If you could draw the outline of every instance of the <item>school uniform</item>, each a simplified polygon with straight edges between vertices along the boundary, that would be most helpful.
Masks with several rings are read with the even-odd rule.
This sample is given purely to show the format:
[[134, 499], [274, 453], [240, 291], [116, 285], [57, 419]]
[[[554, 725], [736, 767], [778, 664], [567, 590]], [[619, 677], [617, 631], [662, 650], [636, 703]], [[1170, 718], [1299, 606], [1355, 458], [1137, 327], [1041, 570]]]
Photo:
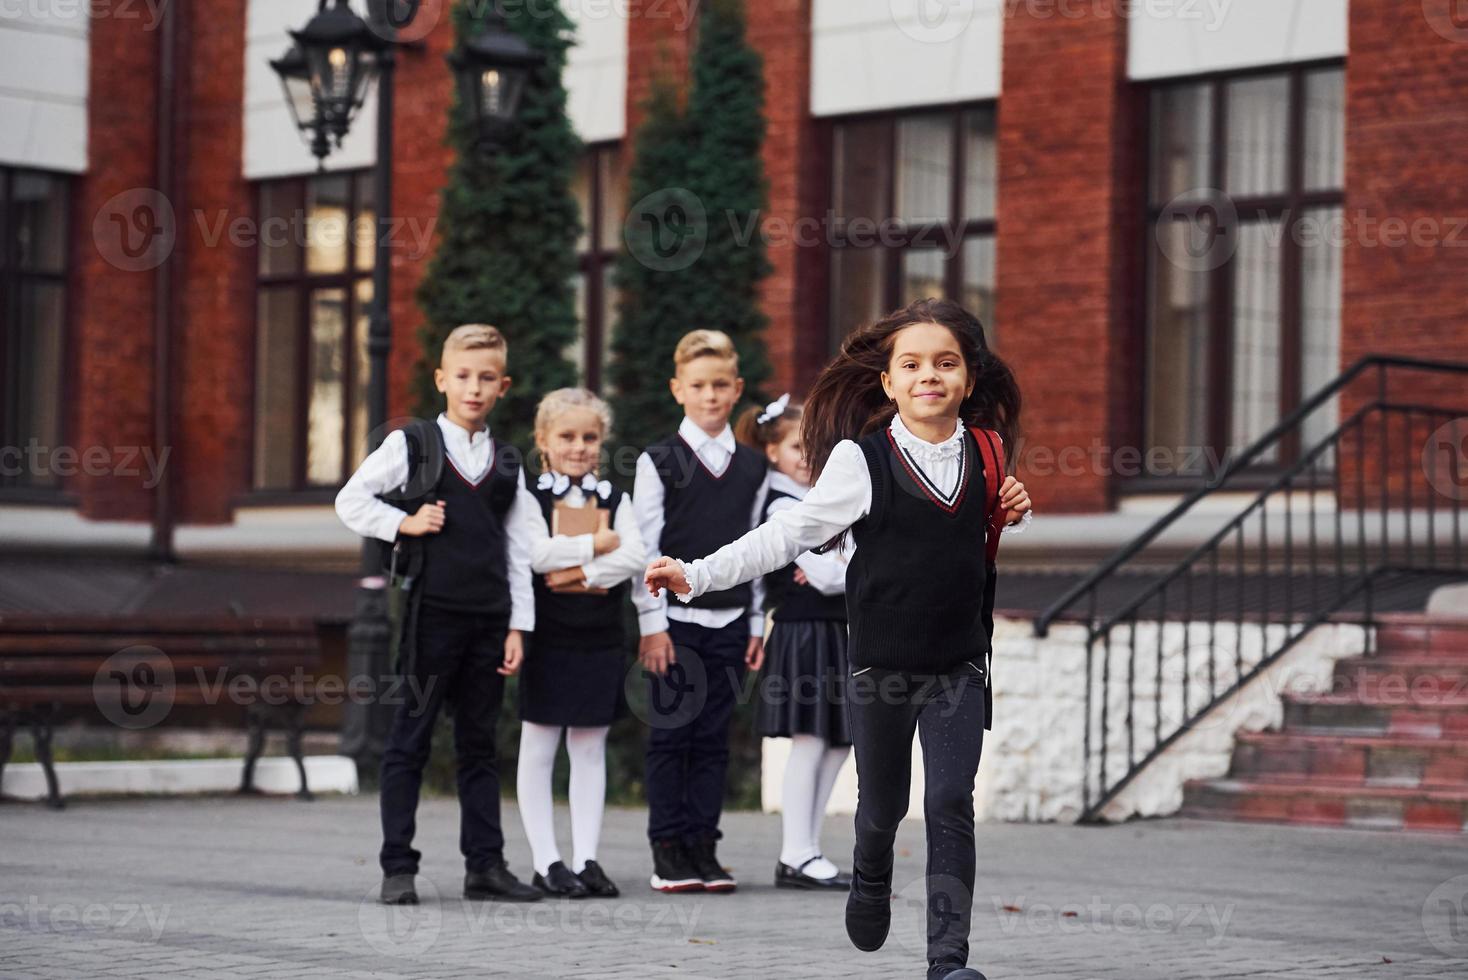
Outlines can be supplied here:
[[861, 879], [890, 885], [895, 834], [907, 807], [913, 734], [920, 734], [925, 764], [925, 816], [928, 845], [928, 959], [938, 973], [966, 964], [975, 867], [973, 787], [985, 730], [991, 729], [990, 651], [994, 579], [987, 574], [984, 545], [990, 530], [981, 454], [973, 435], [961, 423], [943, 443], [933, 444], [914, 436], [896, 415], [885, 429], [836, 444], [818, 481], [800, 503], [772, 514], [769, 522], [708, 557], [683, 565], [692, 589], [684, 601], [785, 564], [849, 528], [854, 545], [845, 581], [850, 630], [848, 694], [859, 785], [854, 866]]
[[[437, 715], [447, 701], [453, 710], [457, 784], [461, 813], [461, 850], [470, 874], [484, 873], [504, 863], [495, 733], [506, 680], [496, 669], [502, 665], [507, 630], [533, 631], [535, 625], [527, 517], [538, 512], [538, 502], [527, 492], [517, 449], [496, 442], [487, 428], [471, 433], [441, 414], [436, 421], [444, 438], [445, 466], [428, 499], [445, 501], [445, 522], [441, 532], [423, 536], [424, 567], [416, 588], [421, 592], [410, 678], [396, 709], [381, 767], [380, 804], [384, 838], [379, 861], [386, 876], [417, 874], [421, 854], [412, 847], [416, 809]], [[409, 477], [408, 445], [401, 431], [394, 431], [367, 459], [338, 494], [335, 509], [346, 525], [359, 534], [392, 542], [406, 513], [376, 497], [402, 486]]]
[[[756, 713], [756, 732], [763, 737], [820, 736], [831, 746], [849, 746], [851, 742], [849, 714], [843, 691], [847, 672], [847, 614], [845, 594], [846, 555], [804, 553], [791, 563], [764, 576], [766, 607], [772, 618]], [[760, 524], [804, 498], [809, 489], [779, 471], [773, 470]], [[807, 584], [796, 583], [797, 567], [807, 575]]]
[[[729, 756], [729, 725], [746, 668], [744, 658], [750, 636], [763, 636], [763, 583], [748, 582], [705, 593], [695, 603], [670, 605], [665, 598], [634, 590], [642, 636], [668, 631], [678, 660], [664, 676], [648, 675], [650, 728], [646, 759], [646, 790], [649, 806], [648, 836], [654, 842], [678, 840], [691, 845], [721, 839], [719, 828]], [[652, 445], [637, 459], [634, 506], [649, 562], [660, 555], [701, 555], [733, 541], [752, 528], [762, 511], [768, 467], [764, 455], [737, 443], [729, 426], [711, 437], [685, 416], [674, 436]]]
[[[643, 547], [629, 495], [592, 475], [573, 481], [559, 473], [543, 472], [530, 491], [538, 503], [538, 519], [532, 529], [531, 556], [537, 627], [530, 641], [533, 655], [527, 654], [519, 686], [521, 720], [552, 726], [606, 726], [628, 713], [623, 684], [627, 668], [622, 612], [628, 601], [631, 579], [639, 578], [645, 567]], [[619, 547], [603, 555], [595, 555], [593, 535], [551, 535], [549, 531], [555, 504], [583, 507], [588, 503], [610, 514], [608, 526], [620, 536]], [[603, 594], [554, 593], [545, 583], [543, 573], [580, 566], [586, 586], [607, 589]]]

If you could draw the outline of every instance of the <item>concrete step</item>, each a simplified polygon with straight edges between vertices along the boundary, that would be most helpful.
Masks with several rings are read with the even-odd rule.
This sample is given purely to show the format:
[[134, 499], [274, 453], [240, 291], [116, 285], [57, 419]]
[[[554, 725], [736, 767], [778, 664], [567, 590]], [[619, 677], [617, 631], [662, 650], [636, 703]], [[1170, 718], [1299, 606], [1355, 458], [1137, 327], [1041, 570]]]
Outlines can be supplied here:
[[1430, 788], [1468, 788], [1468, 739], [1423, 738], [1402, 736], [1365, 736], [1305, 735], [1286, 732], [1241, 732], [1236, 744], [1229, 777], [1240, 780], [1292, 782], [1308, 777], [1320, 785], [1421, 787]]
[[1351, 694], [1287, 694], [1284, 698], [1284, 730], [1291, 733], [1353, 735], [1399, 735], [1432, 738], [1468, 738], [1468, 697], [1458, 695], [1414, 697], [1409, 692], [1402, 697], [1362, 696]]
[[1464, 834], [1468, 832], [1468, 788], [1450, 789], [1335, 785], [1308, 779], [1250, 780], [1226, 779], [1189, 781], [1184, 788], [1182, 815], [1207, 819]]

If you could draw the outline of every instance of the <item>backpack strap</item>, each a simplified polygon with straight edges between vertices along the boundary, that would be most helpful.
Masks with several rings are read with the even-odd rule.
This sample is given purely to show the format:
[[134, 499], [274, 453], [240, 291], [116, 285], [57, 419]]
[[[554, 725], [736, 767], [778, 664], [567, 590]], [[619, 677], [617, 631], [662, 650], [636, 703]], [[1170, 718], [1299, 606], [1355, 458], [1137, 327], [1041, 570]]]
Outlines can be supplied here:
[[[441, 479], [445, 464], [446, 452], [442, 432], [435, 420], [415, 419], [402, 429], [406, 445], [408, 474], [402, 486], [378, 497], [410, 514], [414, 513], [431, 498]], [[423, 542], [421, 538], [401, 537], [395, 543], [386, 545], [382, 559], [382, 567], [392, 575], [401, 575], [406, 581], [407, 588], [421, 574], [423, 562]]]
[[1005, 474], [1005, 459], [1002, 440], [996, 431], [971, 425], [971, 429], [982, 456], [986, 498], [989, 502], [989, 520], [986, 538], [986, 560], [989, 565], [995, 564], [1003, 523], [1004, 512], [999, 503], [999, 490]]

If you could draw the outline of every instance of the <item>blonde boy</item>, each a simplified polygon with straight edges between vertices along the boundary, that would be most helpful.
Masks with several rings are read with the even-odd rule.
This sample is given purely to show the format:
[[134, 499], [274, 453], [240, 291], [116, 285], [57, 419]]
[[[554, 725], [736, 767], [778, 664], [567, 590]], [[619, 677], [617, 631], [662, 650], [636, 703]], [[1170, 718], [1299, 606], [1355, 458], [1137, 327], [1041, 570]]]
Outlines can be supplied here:
[[[727, 732], [745, 670], [759, 670], [763, 657], [762, 587], [756, 583], [704, 596], [687, 606], [634, 589], [641, 634], [640, 657], [649, 679], [652, 720], [647, 751], [646, 781], [654, 868], [650, 887], [663, 892], [734, 890], [736, 882], [718, 863], [716, 848], [729, 753]], [[685, 413], [676, 434], [648, 447], [637, 463], [633, 503], [648, 555], [706, 555], [743, 535], [756, 524], [763, 504], [768, 466], [762, 454], [736, 442], [728, 420], [745, 387], [738, 373], [738, 356], [728, 335], [716, 330], [695, 330], [684, 336], [676, 346], [670, 391]]]
[[505, 337], [493, 326], [469, 323], [453, 330], [446, 339], [434, 382], [446, 403], [435, 424], [419, 423], [412, 428], [420, 453], [443, 452], [442, 466], [418, 470], [423, 473], [442, 472], [432, 487], [408, 487], [413, 471], [405, 430], [393, 431], [367, 459], [338, 494], [335, 507], [343, 522], [360, 535], [411, 546], [423, 559], [403, 633], [412, 655], [404, 660], [409, 683], [403, 684], [381, 769], [380, 802], [383, 836], [380, 860], [384, 878], [380, 901], [390, 904], [417, 904], [414, 882], [421, 854], [412, 847], [419, 792], [437, 715], [446, 700], [452, 707], [466, 898], [535, 902], [541, 893], [516, 879], [504, 861], [495, 732], [507, 677], [518, 670], [523, 654], [523, 634], [535, 628], [526, 516], [539, 508], [526, 488], [516, 448], [493, 440], [486, 419], [510, 386]]

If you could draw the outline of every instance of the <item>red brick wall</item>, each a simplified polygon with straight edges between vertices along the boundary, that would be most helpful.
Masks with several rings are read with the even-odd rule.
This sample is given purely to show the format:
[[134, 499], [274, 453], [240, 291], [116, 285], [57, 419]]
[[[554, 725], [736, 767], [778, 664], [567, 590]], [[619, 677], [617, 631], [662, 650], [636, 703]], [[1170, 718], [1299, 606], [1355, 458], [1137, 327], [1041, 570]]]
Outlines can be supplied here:
[[[398, 52], [393, 155], [393, 199], [390, 216], [403, 223], [392, 252], [391, 310], [393, 333], [389, 372], [389, 418], [410, 414], [416, 403], [415, 377], [422, 355], [419, 334], [425, 319], [415, 297], [437, 243], [436, 232], [420, 255], [414, 244], [436, 225], [442, 192], [455, 153], [445, 143], [449, 108], [453, 99], [453, 78], [444, 59], [455, 43], [453, 26], [446, 10], [438, 14], [431, 3], [424, 5], [421, 24], [433, 23], [418, 47]], [[422, 26], [415, 22], [414, 33]]]
[[773, 272], [761, 286], [761, 304], [770, 321], [764, 337], [774, 375], [769, 385], [772, 395], [791, 390], [803, 392], [824, 364], [825, 338], [821, 327], [828, 255], [820, 229], [809, 225], [824, 212], [826, 170], [816, 124], [810, 117], [811, 0], [773, 0], [748, 4], [749, 40], [764, 57], [766, 137], [762, 155], [770, 192], [765, 224]]
[[[760, 288], [761, 304], [770, 321], [764, 336], [774, 374], [768, 386], [773, 393], [804, 390], [824, 363], [825, 343], [821, 322], [824, 306], [826, 251], [822, 246], [796, 246], [794, 239], [796, 219], [820, 215], [824, 207], [825, 153], [809, 111], [811, 27], [811, 0], [771, 0], [747, 5], [748, 39], [764, 58], [766, 135], [762, 156], [770, 191], [764, 223], [773, 271]], [[685, 83], [691, 44], [686, 4], [647, 2], [630, 4], [627, 103], [628, 134], [623, 144], [629, 167], [635, 133], [643, 115], [641, 107], [660, 72]], [[807, 228], [802, 234], [820, 238], [818, 231]]]
[[[87, 174], [75, 186], [70, 303], [71, 372], [67, 393], [73, 401], [68, 442], [80, 450], [99, 445], [111, 452], [152, 443], [153, 344], [152, 339], [154, 271], [128, 267], [114, 218], [150, 220], [154, 210], [155, 100], [159, 32], [146, 30], [146, 18], [100, 17], [90, 22]], [[81, 474], [67, 484], [78, 495], [81, 513], [91, 519], [146, 519], [150, 512], [150, 496], [141, 477]]]
[[[998, 104], [997, 321], [1003, 337], [1003, 354], [1017, 373], [1025, 401], [1022, 422], [1025, 435], [1019, 475], [1042, 510], [1069, 512], [1110, 510], [1113, 490], [1104, 467], [1090, 465], [1092, 442], [1111, 447], [1133, 438], [1126, 423], [1138, 403], [1140, 383], [1135, 302], [1140, 218], [1139, 95], [1125, 82], [1127, 22], [1102, 3], [1061, 18], [1021, 5], [1009, 5], [1004, 34], [1002, 97]], [[1087, 454], [1063, 474], [1054, 454], [1079, 449]]]
[[[650, 94], [654, 81], [660, 77], [672, 78], [681, 88], [686, 80], [691, 37], [690, 21], [693, 0], [627, 0], [628, 22], [628, 74], [626, 90], [626, 146], [630, 147], [632, 139], [643, 117], [643, 105]], [[626, 160], [630, 166], [630, 152]]]
[[229, 234], [229, 222], [254, 216], [253, 194], [242, 173], [245, 27], [247, 0], [191, 0], [187, 8], [187, 63], [180, 73], [181, 110], [176, 126], [182, 195], [179, 234], [180, 254], [175, 348], [174, 453], [182, 468], [175, 472], [174, 491], [179, 523], [224, 523], [232, 519], [232, 500], [249, 486], [253, 420], [253, 361], [255, 314], [253, 265], [256, 253], [248, 238]]
[[[1449, 4], [1403, 4], [1389, 0], [1353, 0], [1350, 6], [1351, 49], [1347, 67], [1347, 141], [1346, 212], [1349, 232], [1345, 254], [1341, 361], [1343, 369], [1365, 354], [1386, 353], [1433, 359], [1468, 360], [1468, 100], [1468, 30], [1453, 31], [1445, 18]], [[1384, 478], [1391, 501], [1399, 505], [1409, 478], [1417, 507], [1423, 506], [1427, 484], [1420, 456], [1431, 425], [1419, 417], [1411, 439], [1396, 419], [1384, 453], [1374, 425], [1368, 427], [1366, 486], [1371, 505]], [[1459, 408], [1461, 434], [1468, 438], [1468, 375], [1441, 377], [1419, 372], [1394, 373], [1388, 397]], [[1374, 381], [1348, 391], [1341, 406], [1343, 419], [1376, 394]], [[1442, 34], [1424, 12], [1443, 11]], [[1381, 465], [1389, 452], [1385, 476]]]

